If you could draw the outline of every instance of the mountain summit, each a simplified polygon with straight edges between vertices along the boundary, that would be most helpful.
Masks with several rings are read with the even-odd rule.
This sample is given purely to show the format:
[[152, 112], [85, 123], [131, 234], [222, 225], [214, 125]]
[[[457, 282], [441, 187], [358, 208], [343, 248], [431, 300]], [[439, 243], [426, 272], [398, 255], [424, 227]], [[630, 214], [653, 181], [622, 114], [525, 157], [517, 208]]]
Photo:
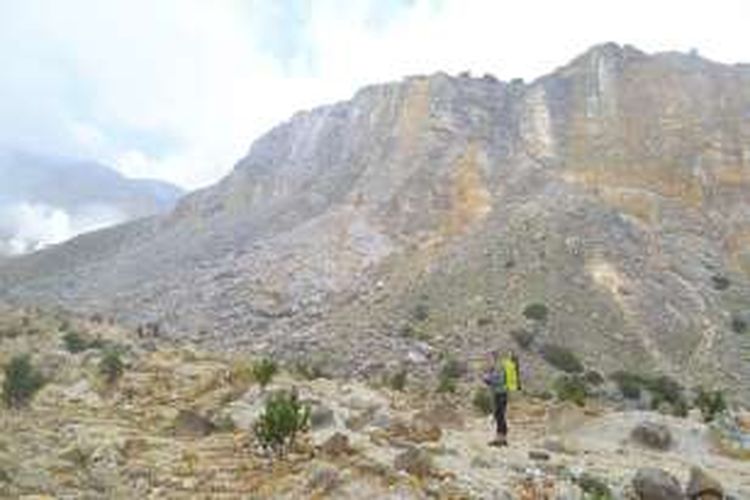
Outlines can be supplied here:
[[[61, 246], [1, 264], [0, 283], [3, 296], [11, 301], [62, 305], [78, 310], [114, 315], [133, 323], [159, 322], [168, 336], [189, 337], [213, 347], [268, 351], [282, 357], [336, 356], [335, 370], [369, 375], [397, 363], [428, 364], [444, 352], [476, 357], [491, 347], [512, 345], [520, 333], [535, 346], [565, 345], [581, 354], [587, 365], [610, 371], [632, 367], [678, 376], [692, 384], [721, 384], [737, 394], [750, 395], [750, 262], [750, 69], [677, 53], [647, 54], [631, 47], [607, 44], [595, 47], [554, 72], [529, 84], [440, 73], [362, 89], [351, 100], [299, 113], [258, 139], [230, 175], [213, 187], [188, 195], [168, 214], [85, 235]], [[522, 361], [537, 367], [537, 357], [526, 353]]]

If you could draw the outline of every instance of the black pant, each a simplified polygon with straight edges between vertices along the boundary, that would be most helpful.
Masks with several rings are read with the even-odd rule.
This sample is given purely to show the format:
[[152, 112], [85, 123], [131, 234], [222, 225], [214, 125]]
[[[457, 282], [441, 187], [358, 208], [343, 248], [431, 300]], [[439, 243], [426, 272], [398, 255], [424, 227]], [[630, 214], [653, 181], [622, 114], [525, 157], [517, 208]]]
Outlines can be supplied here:
[[496, 423], [497, 433], [500, 435], [507, 435], [506, 409], [507, 409], [508, 398], [507, 393], [503, 392], [499, 393], [495, 393], [494, 408], [494, 416]]

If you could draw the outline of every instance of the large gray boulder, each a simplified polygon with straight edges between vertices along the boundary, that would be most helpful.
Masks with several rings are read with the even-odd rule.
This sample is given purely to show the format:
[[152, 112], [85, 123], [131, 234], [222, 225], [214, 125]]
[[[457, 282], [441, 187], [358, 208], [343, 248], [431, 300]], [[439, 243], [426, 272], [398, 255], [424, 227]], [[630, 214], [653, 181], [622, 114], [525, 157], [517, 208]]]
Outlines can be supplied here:
[[664, 470], [653, 468], [641, 468], [637, 472], [633, 480], [633, 487], [639, 500], [683, 500], [686, 498], [679, 482], [676, 478]]

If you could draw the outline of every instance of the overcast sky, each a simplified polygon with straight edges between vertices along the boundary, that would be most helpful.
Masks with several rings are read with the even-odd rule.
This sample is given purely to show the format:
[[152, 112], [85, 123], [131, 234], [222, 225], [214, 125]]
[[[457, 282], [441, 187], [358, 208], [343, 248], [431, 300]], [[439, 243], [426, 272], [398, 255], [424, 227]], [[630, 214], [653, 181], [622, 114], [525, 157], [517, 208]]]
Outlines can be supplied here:
[[441, 70], [454, 74], [467, 69], [479, 75], [489, 71], [502, 79], [520, 78], [533, 79], [563, 64], [593, 44], [609, 41], [630, 43], [646, 51], [698, 49], [703, 56], [729, 63], [750, 61], [750, 0], [546, 0], [97, 0], [0, 0], [0, 147], [102, 161], [128, 175], [166, 179], [189, 188], [206, 185], [226, 174], [258, 135], [297, 110], [347, 98], [361, 85]]

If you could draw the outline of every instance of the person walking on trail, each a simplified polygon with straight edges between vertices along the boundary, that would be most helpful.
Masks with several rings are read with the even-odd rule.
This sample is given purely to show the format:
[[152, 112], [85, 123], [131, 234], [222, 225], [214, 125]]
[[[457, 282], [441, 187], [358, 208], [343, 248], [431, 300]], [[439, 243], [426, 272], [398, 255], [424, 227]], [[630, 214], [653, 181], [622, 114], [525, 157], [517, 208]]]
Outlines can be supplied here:
[[501, 359], [498, 352], [495, 351], [490, 354], [488, 361], [488, 366], [483, 379], [485, 383], [490, 389], [493, 399], [493, 412], [496, 425], [496, 438], [489, 443], [492, 446], [507, 446], [507, 439], [508, 431], [506, 415], [508, 400], [508, 392], [518, 390], [519, 386], [518, 367], [514, 354], [510, 352]]

